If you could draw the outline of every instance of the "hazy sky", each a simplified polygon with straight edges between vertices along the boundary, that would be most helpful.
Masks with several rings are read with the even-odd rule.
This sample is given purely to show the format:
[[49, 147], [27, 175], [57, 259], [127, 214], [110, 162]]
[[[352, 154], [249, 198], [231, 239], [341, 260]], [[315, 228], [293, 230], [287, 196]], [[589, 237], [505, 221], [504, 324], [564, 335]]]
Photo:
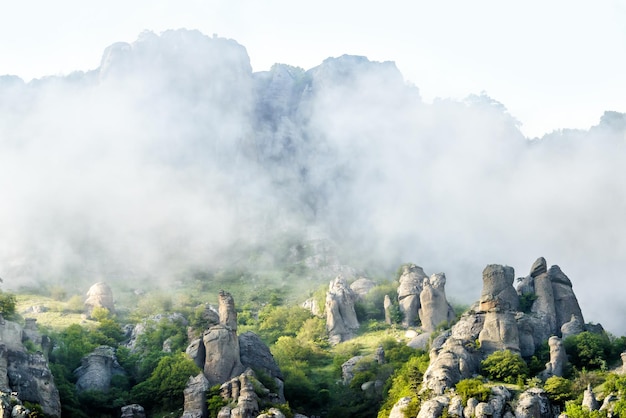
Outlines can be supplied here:
[[4, 2], [0, 19], [0, 74], [16, 74], [27, 80], [47, 75], [97, 68], [104, 48], [116, 41], [133, 42], [144, 29], [160, 32], [167, 29], [187, 28], [234, 39], [246, 47], [254, 70], [266, 70], [276, 61], [309, 69], [327, 57], [348, 54], [364, 55], [373, 60], [394, 60], [407, 80], [418, 87], [427, 102], [437, 97], [460, 98], [483, 91], [504, 104], [522, 124], [522, 131], [530, 138], [560, 128], [586, 128], [597, 123], [604, 110], [626, 111], [626, 23], [626, 3], [618, 0], [583, 1], [562, 0], [517, 2], [496, 0], [462, 1], [389, 1], [385, 2], [329, 1], [302, 2], [283, 0], [184, 0], [174, 1], [150, 0], [87, 2], [78, 0]]

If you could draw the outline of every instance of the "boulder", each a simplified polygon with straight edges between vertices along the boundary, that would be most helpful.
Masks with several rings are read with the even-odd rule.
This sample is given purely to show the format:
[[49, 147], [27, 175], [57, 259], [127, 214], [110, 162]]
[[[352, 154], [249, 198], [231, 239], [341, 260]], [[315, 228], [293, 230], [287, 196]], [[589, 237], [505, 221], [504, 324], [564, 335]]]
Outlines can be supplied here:
[[413, 264], [403, 265], [403, 272], [399, 279], [398, 296], [399, 307], [403, 317], [402, 325], [406, 328], [414, 324], [418, 317], [418, 313], [421, 306], [419, 297], [423, 287], [423, 282], [427, 277], [422, 268]]
[[457, 417], [462, 418], [463, 416], [463, 409], [462, 398], [458, 395], [454, 395], [450, 400], [450, 402], [448, 408], [448, 415], [451, 417]]
[[126, 373], [117, 360], [114, 348], [109, 346], [101, 346], [96, 348], [93, 352], [82, 358], [80, 367], [75, 370], [73, 374], [77, 377], [76, 388], [78, 392], [93, 390], [105, 392], [109, 390], [113, 375], [125, 375]]
[[626, 374], [626, 352], [622, 352], [620, 355], [620, 357], [622, 361], [621, 372], [622, 374]]
[[130, 404], [132, 405], [121, 406], [121, 418], [146, 418], [145, 410], [141, 405], [137, 404]]
[[231, 410], [231, 418], [245, 418], [256, 417], [259, 412], [259, 408], [258, 397], [255, 392], [252, 384], [247, 374], [243, 374], [239, 377], [240, 383], [240, 391], [239, 396], [237, 399], [237, 406]]
[[478, 371], [480, 363], [480, 355], [473, 345], [467, 343], [467, 341], [459, 340], [449, 337], [441, 347], [437, 348], [434, 344], [430, 351], [430, 362], [429, 366], [424, 374], [423, 383], [423, 388], [427, 390], [430, 389], [434, 395], [442, 395], [446, 389], [454, 387], [460, 380], [471, 377]]
[[410, 403], [411, 403], [412, 399], [411, 397], [404, 397], [400, 399], [399, 399], [393, 407], [391, 411], [390, 410], [389, 418], [406, 418], [406, 416], [404, 412], [407, 408]]
[[547, 263], [544, 257], [539, 257], [533, 264], [531, 267], [530, 272], [530, 276], [528, 277], [534, 278], [542, 274], [547, 273]]
[[442, 413], [449, 403], [449, 399], [444, 396], [438, 396], [423, 402], [418, 413], [417, 418], [437, 418], [441, 417]]
[[232, 330], [233, 331], [237, 331], [237, 313], [235, 309], [234, 299], [230, 293], [220, 290], [218, 297], [218, 308], [219, 318], [220, 324]]
[[466, 407], [464, 409], [464, 416], [467, 417], [473, 417], [475, 414], [475, 410], [479, 402], [476, 398], [472, 397], [468, 399]]
[[435, 331], [437, 327], [443, 324], [447, 327], [454, 320], [455, 316], [453, 309], [446, 299], [445, 288], [446, 278], [444, 273], [438, 273], [431, 276], [427, 279], [423, 279], [423, 287], [420, 293], [420, 303], [419, 316], [423, 330], [429, 332]]
[[357, 319], [354, 304], [356, 297], [354, 293], [349, 287], [346, 280], [342, 276], [338, 276], [337, 278], [330, 282], [329, 289], [327, 293], [325, 310], [327, 318], [327, 328], [329, 336], [329, 343], [336, 344], [350, 339], [354, 336], [354, 332], [359, 328], [359, 323]]
[[562, 338], [564, 341], [567, 337], [577, 335], [583, 332], [585, 325], [582, 319], [576, 315], [572, 315], [570, 321], [563, 324], [560, 329]]
[[582, 407], [587, 409], [590, 411], [595, 411], [599, 409], [599, 404], [592, 389], [590, 384], [589, 383], [586, 389], [583, 394]]
[[105, 308], [111, 312], [114, 312], [114, 303], [113, 294], [111, 289], [107, 284], [103, 282], [99, 282], [91, 286], [87, 293], [87, 298], [84, 303], [87, 314], [90, 316], [94, 308], [98, 307]]
[[515, 316], [518, 331], [520, 355], [526, 358], [532, 356], [535, 352], [536, 348], [543, 342], [535, 339], [535, 328], [540, 327], [538, 324], [539, 319], [518, 311]]
[[197, 366], [202, 369], [204, 365], [206, 357], [206, 353], [205, 346], [202, 339], [198, 338], [199, 339], [192, 340], [186, 349], [186, 353], [188, 357], [192, 359]]
[[257, 417], [258, 418], [286, 418], [285, 416], [279, 409], [275, 408], [270, 408], [267, 413], [262, 414]]
[[310, 298], [306, 300], [305, 300], [301, 306], [305, 309], [309, 310], [312, 314], [316, 316], [321, 317], [323, 316], [323, 311], [322, 309], [315, 298]]
[[512, 267], [493, 264], [487, 266], [483, 271], [483, 286], [480, 299], [480, 310], [485, 311], [494, 309], [505, 310], [511, 310], [516, 311], [519, 307], [519, 297], [513, 286], [514, 278], [514, 270]]
[[232, 377], [243, 372], [244, 369], [240, 359], [239, 343], [236, 333], [232, 328], [222, 325], [217, 325], [212, 327], [204, 333], [203, 340], [206, 355], [203, 369], [206, 377], [211, 385], [220, 384]]
[[376, 286], [375, 282], [369, 279], [364, 278], [360, 278], [350, 284], [350, 289], [355, 293], [357, 300], [363, 300], [372, 288]]
[[181, 418], [202, 418], [208, 416], [206, 393], [211, 386], [210, 385], [204, 374], [201, 373], [194, 377], [190, 377], [184, 390], [184, 412]]
[[553, 418], [552, 409], [547, 394], [543, 389], [537, 388], [529, 388], [520, 395], [515, 411], [515, 418]]
[[365, 357], [363, 356], [355, 356], [345, 361], [341, 366], [342, 372], [342, 376], [343, 384], [346, 385], [350, 384], [350, 383], [354, 377], [355, 373], [364, 370], [362, 367], [357, 367], [358, 363]]
[[474, 417], [477, 418], [485, 418], [490, 417], [494, 415], [494, 410], [492, 406], [488, 403], [484, 402], [480, 402], [475, 408], [474, 413]]
[[491, 407], [493, 412], [492, 415], [493, 418], [501, 418], [504, 416], [507, 403], [511, 400], [512, 396], [510, 391], [506, 387], [502, 386], [491, 386], [491, 394], [488, 403]]
[[284, 392], [284, 378], [282, 373], [268, 347], [260, 338], [261, 337], [249, 331], [239, 335], [240, 360], [243, 368], [249, 368], [258, 372], [262, 372], [266, 374], [274, 380], [278, 389], [276, 394], [278, 398], [279, 403], [285, 403]]
[[510, 311], [488, 311], [485, 316], [483, 328], [480, 333], [478, 339], [481, 345], [481, 349], [488, 355], [496, 351], [503, 350], [509, 350], [519, 354], [520, 346], [518, 327], [514, 312]]
[[558, 265], [550, 266], [548, 273], [552, 286], [556, 319], [556, 327], [559, 332], [562, 325], [570, 321], [573, 316], [578, 317], [584, 325], [584, 318], [578, 302], [573, 290], [571, 281], [561, 270]]
[[427, 332], [415, 336], [408, 341], [407, 346], [416, 349], [425, 350], [429, 349], [430, 339], [433, 334], [431, 332]]

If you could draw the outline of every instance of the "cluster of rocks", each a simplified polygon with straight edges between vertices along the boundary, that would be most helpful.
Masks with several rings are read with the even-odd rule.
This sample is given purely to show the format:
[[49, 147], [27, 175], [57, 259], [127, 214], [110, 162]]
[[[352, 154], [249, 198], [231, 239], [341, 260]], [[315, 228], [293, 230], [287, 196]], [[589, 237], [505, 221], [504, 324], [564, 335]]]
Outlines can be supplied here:
[[[15, 322], [4, 319], [0, 314], [0, 390], [3, 394], [1, 402], [3, 411], [7, 411], [4, 416], [15, 412], [16, 416], [28, 416], [21, 404], [22, 400], [40, 405], [44, 413], [53, 417], [61, 417], [61, 408], [59, 394], [48, 364], [47, 353], [50, 347], [50, 342], [48, 338], [38, 333], [36, 326], [36, 322], [33, 318], [27, 320], [24, 328]], [[25, 345], [28, 341], [30, 346], [39, 350], [35, 352], [30, 352]]]
[[[206, 391], [214, 385], [221, 385], [221, 394], [225, 400], [229, 401], [229, 405], [223, 408], [219, 413], [219, 418], [255, 418], [259, 413], [260, 395], [266, 403], [284, 403], [283, 384], [284, 378], [269, 349], [256, 334], [249, 332], [237, 336], [237, 314], [232, 296], [228, 292], [220, 291], [218, 301], [217, 319], [212, 314], [206, 315], [210, 320], [209, 326], [203, 333], [202, 337], [192, 341], [185, 352], [204, 371], [198, 375], [189, 379], [184, 394], [185, 400], [183, 418], [203, 418], [208, 416], [206, 401]], [[278, 393], [273, 393], [259, 382], [253, 369], [263, 373], [274, 381]], [[257, 387], [256, 392], [252, 381]]]
[[[552, 417], [552, 410], [545, 393], [540, 389], [532, 388], [522, 394], [514, 411], [509, 405], [510, 395], [505, 388], [494, 387], [488, 402], [483, 404], [474, 401], [461, 411], [457, 397], [449, 392], [460, 380], [476, 376], [482, 360], [495, 351], [508, 350], [526, 357], [532, 356], [540, 345], [547, 340], [550, 347], [550, 360], [540, 377], [562, 376], [564, 365], [567, 359], [560, 336], [574, 335], [586, 330], [581, 310], [573, 291], [571, 282], [558, 266], [547, 267], [545, 259], [539, 258], [533, 265], [529, 275], [518, 280], [517, 290], [514, 286], [515, 277], [513, 268], [500, 265], [488, 265], [483, 272], [483, 285], [480, 300], [471, 307], [450, 330], [441, 335], [433, 341], [430, 350], [430, 364], [424, 375], [422, 389], [423, 393], [430, 393], [433, 397], [424, 403], [418, 417], [440, 417], [442, 409], [447, 408], [450, 413], [461, 417], [482, 416]], [[416, 266], [407, 266], [404, 273], [403, 296], [410, 289], [414, 293], [421, 288], [416, 283], [424, 283], [425, 274]], [[414, 313], [417, 301], [414, 296], [404, 296], [400, 301], [404, 312]], [[520, 311], [520, 300], [530, 302], [525, 312]], [[397, 404], [398, 409], [407, 404], [406, 400]]]
[[403, 317], [402, 324], [406, 328], [415, 324], [419, 320], [422, 330], [426, 332], [434, 332], [439, 325], [448, 326], [455, 318], [454, 310], [446, 299], [445, 288], [446, 278], [444, 273], [433, 274], [429, 277], [425, 274], [422, 268], [413, 264], [403, 265], [403, 272], [399, 279], [398, 296], [399, 307]]

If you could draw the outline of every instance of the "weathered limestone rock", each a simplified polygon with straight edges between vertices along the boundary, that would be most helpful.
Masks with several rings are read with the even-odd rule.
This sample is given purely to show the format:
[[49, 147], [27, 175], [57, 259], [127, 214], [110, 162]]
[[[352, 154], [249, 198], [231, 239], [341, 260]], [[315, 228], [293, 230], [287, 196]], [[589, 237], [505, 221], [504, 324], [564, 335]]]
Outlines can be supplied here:
[[211, 385], [220, 384], [231, 377], [242, 373], [244, 369], [240, 360], [239, 342], [235, 331], [230, 328], [223, 325], [217, 325], [212, 327], [204, 333], [203, 340], [206, 355], [203, 369], [206, 377]]
[[190, 377], [184, 390], [184, 412], [181, 418], [202, 418], [208, 416], [206, 393], [211, 386], [205, 376], [201, 373], [194, 377]]
[[506, 387], [502, 386], [492, 386], [491, 389], [491, 394], [488, 403], [491, 407], [493, 412], [492, 415], [493, 418], [502, 418], [504, 414], [507, 403], [512, 397], [511, 393]]
[[591, 411], [594, 411], [599, 409], [599, 404], [592, 389], [590, 384], [588, 384], [587, 389], [584, 391], [582, 404], [583, 408], [586, 408]]
[[431, 332], [427, 332], [415, 336], [415, 337], [411, 338], [407, 344], [410, 347], [416, 349], [425, 350], [429, 349], [430, 339], [433, 334]]
[[392, 304], [391, 299], [389, 295], [385, 295], [383, 304], [385, 319], [385, 323], [391, 325], [392, 323], [391, 312], [391, 308]]
[[463, 408], [462, 399], [460, 396], [456, 395], [451, 398], [450, 401], [448, 409], [448, 415], [452, 417], [457, 417], [462, 418], [463, 416]]
[[0, 313], [0, 343], [4, 345], [8, 351], [21, 351], [25, 350], [22, 343], [23, 339], [23, 329], [18, 323], [4, 319]]
[[567, 337], [580, 334], [584, 331], [584, 327], [585, 325], [581, 318], [573, 314], [569, 322], [564, 323], [561, 327], [561, 332], [562, 338], [564, 341]]
[[312, 314], [316, 316], [321, 317], [323, 316], [323, 311], [322, 309], [315, 298], [310, 298], [306, 300], [305, 300], [301, 306], [305, 309], [309, 310]]
[[205, 361], [206, 357], [206, 353], [205, 346], [202, 339], [198, 338], [190, 342], [188, 346], [185, 351], [188, 357], [190, 357], [199, 368], [203, 368]]
[[468, 399], [466, 407], [464, 409], [464, 416], [467, 417], [473, 417], [475, 414], [475, 410], [479, 402], [477, 399], [472, 397]]
[[106, 392], [110, 389], [111, 380], [114, 375], [121, 375], [126, 374], [124, 370], [119, 364], [116, 357], [114, 348], [107, 346], [101, 346], [96, 348], [93, 352], [82, 358], [81, 362], [81, 366], [74, 371], [75, 376], [77, 376], [76, 388], [79, 392], [89, 390], [94, 390]]
[[329, 343], [336, 344], [350, 339], [354, 336], [354, 332], [359, 328], [359, 325], [354, 308], [354, 304], [356, 297], [347, 284], [346, 280], [342, 276], [338, 276], [337, 278], [330, 282], [329, 289], [327, 293], [325, 310], [327, 317], [327, 328], [329, 336]]
[[424, 383], [423, 388], [432, 390], [433, 394], [438, 395], [443, 394], [446, 389], [452, 387], [462, 379], [469, 378], [478, 371], [480, 360], [480, 355], [473, 346], [467, 343], [467, 341], [459, 340], [449, 337], [439, 349], [433, 343], [430, 353], [430, 364], [424, 375], [423, 381]]
[[484, 326], [480, 333], [478, 338], [480, 342], [482, 350], [488, 354], [501, 350], [509, 350], [518, 353], [520, 352], [520, 346], [518, 328], [514, 313], [510, 311], [499, 312], [497, 311], [490, 311], [485, 314]]
[[141, 405], [137, 404], [132, 404], [121, 407], [121, 418], [146, 418], [145, 410]]
[[547, 378], [551, 376], [563, 376], [563, 371], [564, 367], [567, 362], [567, 355], [563, 346], [561, 339], [555, 336], [549, 338], [548, 342], [550, 349], [550, 361], [546, 365], [546, 369], [543, 373], [542, 377]]
[[475, 408], [474, 414], [475, 418], [485, 418], [490, 417], [494, 415], [494, 410], [492, 406], [488, 403], [482, 402], [480, 402]]
[[233, 331], [237, 331], [237, 314], [235, 308], [234, 300], [231, 294], [220, 289], [218, 296], [218, 304], [219, 320], [221, 325], [227, 327]]
[[626, 373], [626, 352], [622, 352], [620, 355], [622, 362], [621, 373], [624, 374]]
[[431, 332], [435, 331], [437, 327], [442, 324], [446, 324], [446, 327], [454, 320], [455, 316], [454, 311], [446, 299], [445, 290], [446, 277], [444, 273], [430, 275], [430, 278], [423, 280], [423, 287], [420, 293], [420, 302], [419, 317], [424, 331]]
[[536, 348], [542, 341], [536, 341], [534, 333], [538, 319], [525, 314], [521, 312], [517, 312], [515, 316], [517, 323], [519, 342], [520, 355], [523, 357], [531, 357], [535, 352]]
[[285, 418], [285, 416], [279, 409], [275, 408], [270, 408], [267, 413], [262, 414], [257, 417], [258, 418]]
[[114, 312], [114, 303], [113, 294], [111, 288], [107, 284], [103, 282], [99, 282], [91, 286], [87, 293], [87, 298], [85, 301], [85, 308], [88, 315], [90, 316], [94, 308], [99, 307], [108, 309], [110, 312]]
[[269, 347], [261, 340], [259, 336], [251, 332], [247, 332], [239, 335], [240, 358], [243, 368], [248, 368], [266, 373], [269, 377], [273, 378], [278, 388], [277, 399], [278, 403], [285, 403], [284, 392], [284, 377], [273, 356], [270, 351]]
[[398, 299], [400, 310], [403, 315], [403, 319], [402, 324], [405, 328], [413, 325], [418, 317], [418, 313], [420, 308], [420, 294], [423, 288], [423, 282], [427, 277], [422, 268], [413, 264], [403, 266], [403, 272], [399, 280], [398, 295]]
[[480, 310], [487, 311], [496, 308], [502, 310], [511, 310], [516, 311], [519, 307], [519, 297], [513, 286], [514, 278], [514, 270], [512, 267], [493, 264], [487, 266], [483, 271], [483, 286], [480, 299]]
[[515, 409], [515, 418], [553, 418], [552, 409], [547, 394], [543, 389], [537, 388], [530, 388], [520, 395], [517, 406]]
[[531, 267], [530, 272], [530, 277], [534, 278], [542, 274], [547, 273], [547, 263], [544, 257], [539, 257], [533, 264]]
[[556, 328], [560, 331], [562, 325], [570, 321], [573, 315], [579, 318], [584, 325], [584, 318], [578, 302], [572, 288], [572, 284], [570, 280], [561, 270], [558, 265], [554, 265], [549, 268], [548, 275], [552, 284], [553, 295], [556, 318]]
[[237, 406], [231, 410], [231, 418], [247, 418], [256, 417], [259, 412], [258, 396], [256, 394], [253, 386], [249, 378], [245, 373], [240, 376], [240, 393], [237, 399]]
[[365, 356], [356, 356], [349, 359], [341, 365], [342, 372], [342, 376], [343, 384], [347, 385], [351, 382], [354, 377], [355, 373], [363, 370], [362, 368], [358, 368], [357, 365]]
[[412, 399], [411, 397], [404, 397], [400, 399], [399, 399], [393, 407], [391, 411], [390, 410], [389, 418], [404, 418], [406, 417], [404, 412], [410, 403]]
[[428, 400], [421, 405], [417, 418], [436, 418], [441, 417], [442, 413], [449, 403], [449, 399], [444, 396], [438, 396]]
[[10, 388], [8, 376], [8, 349], [4, 344], [0, 343], [0, 391], [10, 392]]
[[613, 393], [609, 393], [604, 399], [601, 406], [599, 410], [602, 411], [607, 411], [607, 415], [610, 416], [613, 414], [613, 403], [617, 401], [618, 397]]
[[354, 293], [359, 300], [363, 300], [370, 290], [376, 286], [375, 282], [369, 279], [364, 278], [360, 278], [350, 284], [350, 288]]
[[555, 335], [560, 328], [560, 324], [557, 329], [556, 316], [556, 312], [554, 302], [554, 297], [552, 283], [547, 273], [543, 273], [534, 278], [535, 282], [535, 291], [536, 299], [532, 306], [531, 311], [537, 315], [542, 320], [543, 328], [534, 330], [539, 340], [544, 341], [552, 335]]
[[54, 417], [61, 417], [61, 408], [59, 394], [52, 375], [48, 366], [48, 362], [43, 355], [39, 353], [35, 354], [26, 353], [25, 351], [8, 351], [8, 364], [7, 373], [10, 386], [13, 391], [18, 392], [21, 400], [40, 404], [44, 413]]
[[385, 364], [385, 353], [383, 348], [382, 345], [379, 345], [376, 350], [374, 357], [375, 361], [380, 365]]
[[485, 317], [485, 313], [478, 313], [471, 307], [470, 310], [462, 315], [458, 322], [451, 328], [451, 337], [455, 339], [467, 341], [475, 341], [478, 337], [484, 325]]

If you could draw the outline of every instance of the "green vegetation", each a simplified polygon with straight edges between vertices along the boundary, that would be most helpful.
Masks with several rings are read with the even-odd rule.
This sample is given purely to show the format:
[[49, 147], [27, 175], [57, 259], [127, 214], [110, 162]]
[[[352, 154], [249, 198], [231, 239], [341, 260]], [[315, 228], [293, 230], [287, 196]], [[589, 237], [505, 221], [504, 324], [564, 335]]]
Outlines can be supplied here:
[[485, 386], [481, 379], [475, 378], [470, 379], [464, 379], [457, 383], [455, 387], [456, 391], [461, 398], [464, 406], [467, 405], [468, 398], [476, 398], [479, 402], [483, 402], [487, 401], [490, 392], [489, 388]]
[[490, 379], [507, 383], [515, 383], [521, 379], [523, 382], [528, 376], [528, 367], [525, 361], [519, 355], [507, 350], [500, 351], [497, 351], [488, 356], [481, 364], [481, 368], [485, 375]]
[[8, 293], [4, 292], [0, 290], [0, 313], [4, 318], [9, 319], [13, 318], [15, 314], [16, 310], [16, 299], [15, 295]]

